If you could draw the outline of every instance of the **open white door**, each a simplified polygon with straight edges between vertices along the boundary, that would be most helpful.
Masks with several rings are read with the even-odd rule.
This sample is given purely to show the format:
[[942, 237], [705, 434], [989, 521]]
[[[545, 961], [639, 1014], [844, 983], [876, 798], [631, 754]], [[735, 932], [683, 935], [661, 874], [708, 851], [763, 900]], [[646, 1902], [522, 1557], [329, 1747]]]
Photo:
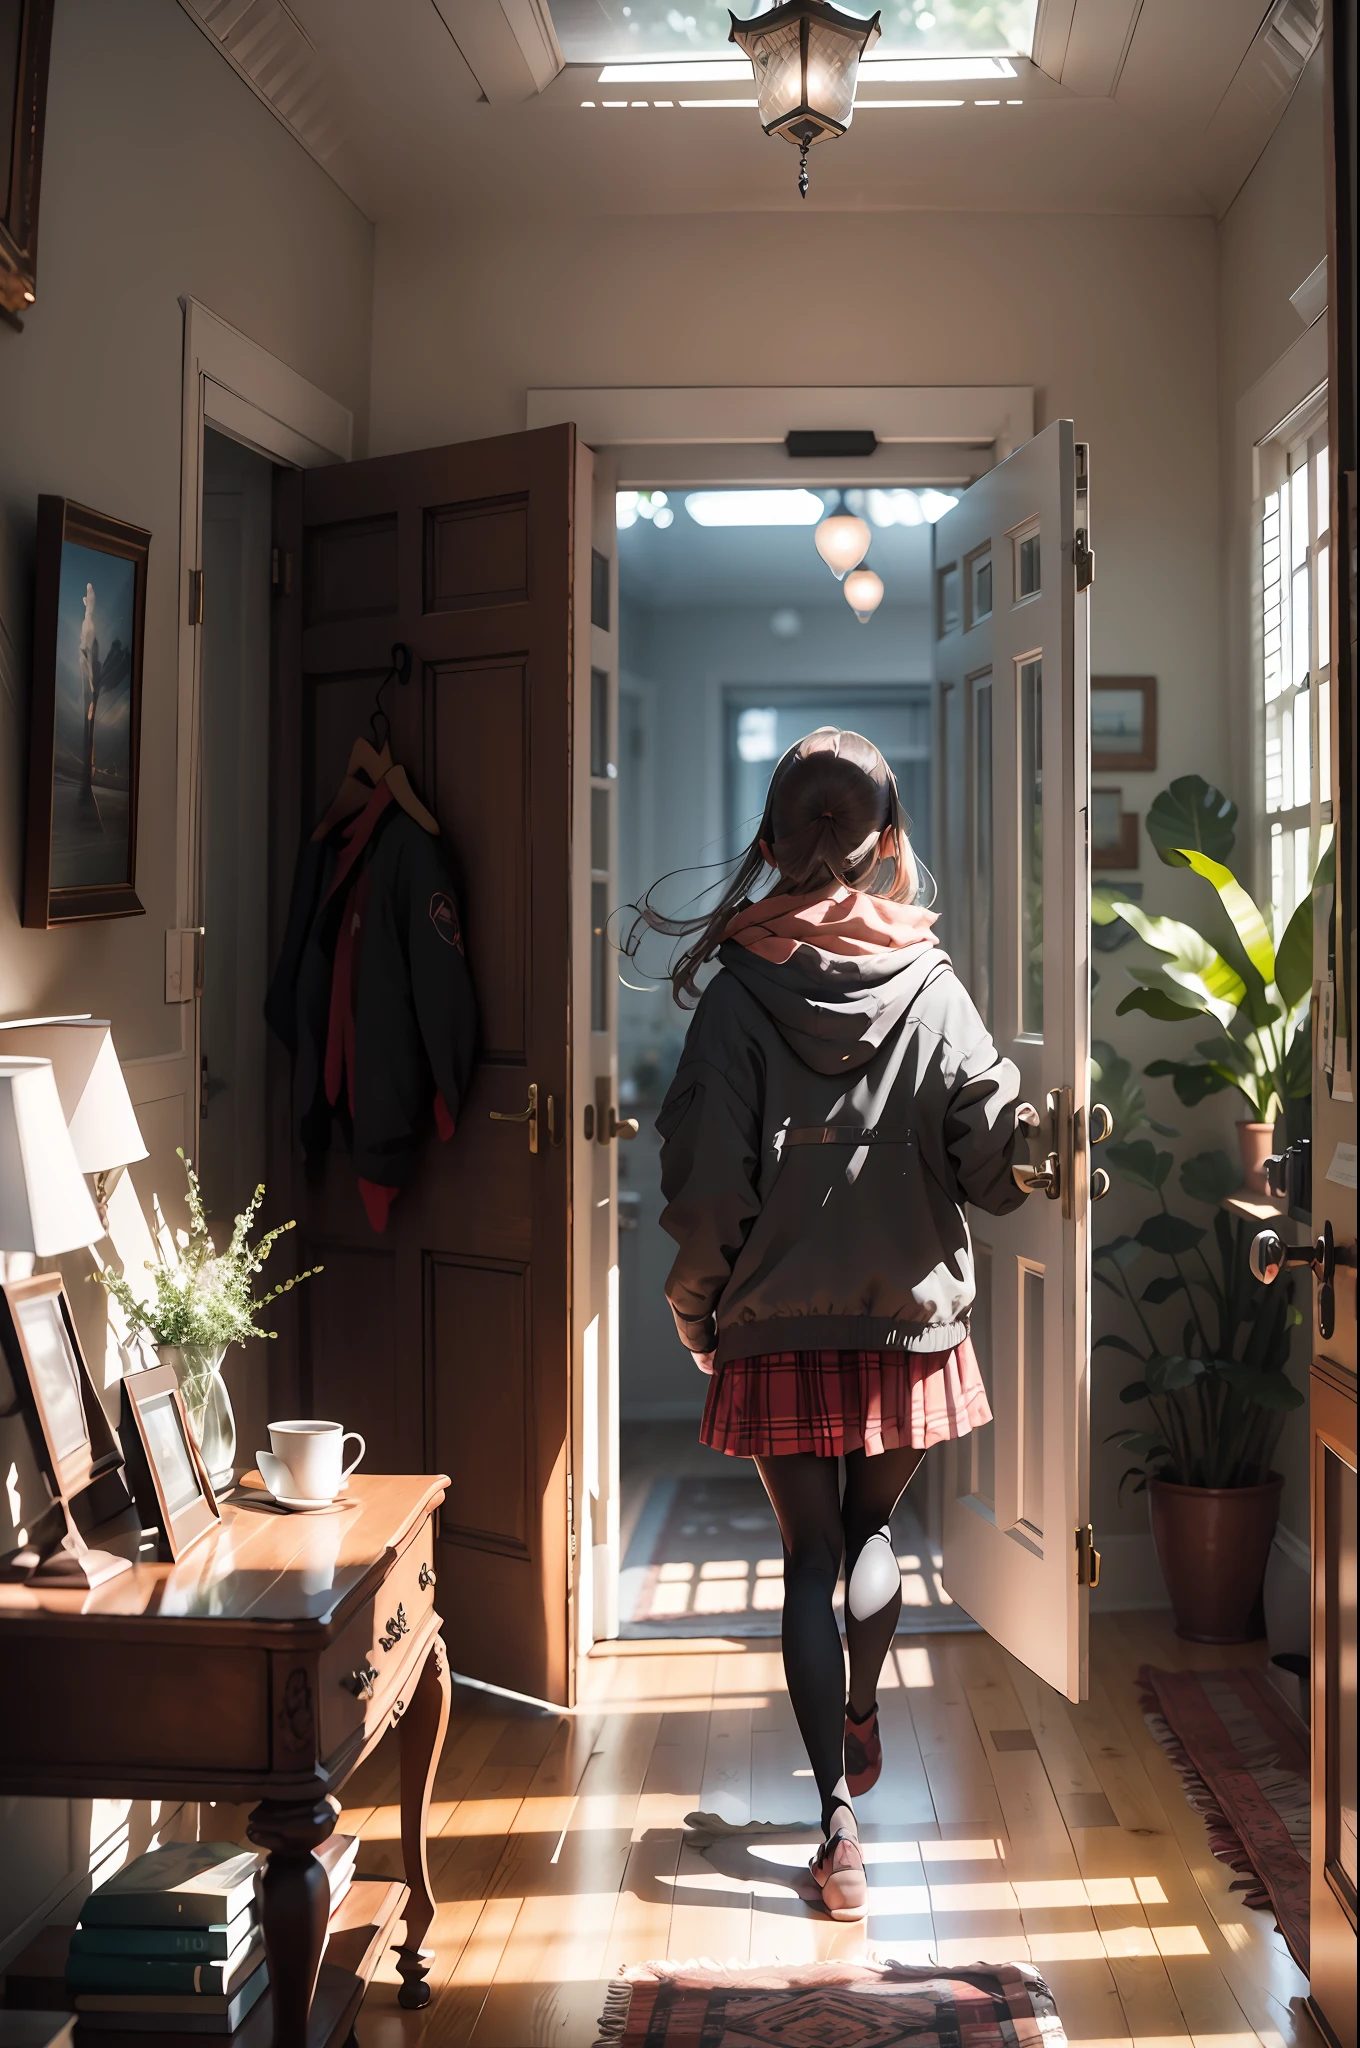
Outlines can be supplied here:
[[575, 1214], [573, 1289], [574, 1420], [571, 1483], [573, 1639], [577, 1655], [588, 1651], [593, 1641], [618, 1635], [619, 1535], [619, 1313], [617, 1140], [637, 1132], [617, 1111], [617, 958], [607, 922], [618, 903], [617, 575], [613, 473], [609, 458], [577, 442], [576, 589], [590, 600], [578, 604], [574, 625], [572, 968], [576, 1028], [573, 1034], [573, 1199]]
[[972, 1332], [996, 1420], [957, 1446], [944, 1512], [943, 1577], [950, 1596], [1011, 1653], [1073, 1701], [1087, 1691], [1089, 1427], [1089, 691], [1086, 587], [1090, 580], [1086, 458], [1069, 421], [1057, 421], [976, 483], [934, 528], [934, 590], [939, 706], [942, 937], [1001, 1049], [1020, 1069], [1023, 1097], [1039, 1108], [1052, 1185], [1005, 1218], [970, 1212], [979, 1281]]

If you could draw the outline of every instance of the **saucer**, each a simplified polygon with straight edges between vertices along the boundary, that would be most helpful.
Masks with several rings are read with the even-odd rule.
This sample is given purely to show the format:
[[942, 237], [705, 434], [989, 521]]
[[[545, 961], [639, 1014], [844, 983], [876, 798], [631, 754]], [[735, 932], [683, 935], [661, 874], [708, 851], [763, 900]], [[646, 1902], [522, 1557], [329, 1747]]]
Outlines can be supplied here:
[[289, 1512], [316, 1513], [339, 1508], [347, 1504], [338, 1496], [328, 1499], [312, 1499], [278, 1495], [263, 1489], [268, 1499], [281, 1508]]

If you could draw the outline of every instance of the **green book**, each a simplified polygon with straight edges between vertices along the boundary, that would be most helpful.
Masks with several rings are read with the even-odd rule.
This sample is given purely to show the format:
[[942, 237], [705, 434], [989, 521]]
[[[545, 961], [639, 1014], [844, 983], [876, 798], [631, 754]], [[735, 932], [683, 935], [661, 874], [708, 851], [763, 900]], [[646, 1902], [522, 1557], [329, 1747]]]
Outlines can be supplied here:
[[157, 1958], [192, 1958], [222, 1960], [232, 1955], [251, 1934], [259, 1919], [253, 1904], [229, 1922], [205, 1926], [184, 1925], [163, 1927], [81, 1925], [74, 1930], [70, 1944], [70, 1955]]
[[167, 1957], [113, 1956], [105, 1954], [67, 1954], [66, 1983], [70, 1991], [116, 1994], [142, 1993], [229, 1997], [263, 1960], [263, 1935], [257, 1926], [228, 1958], [217, 1960]]
[[81, 1912], [81, 1926], [165, 1927], [177, 1924], [208, 1927], [229, 1923], [255, 1903], [257, 1879], [265, 1859], [257, 1852], [233, 1843], [172, 1842], [139, 1856], [90, 1894]]
[[81, 2033], [97, 2031], [146, 2033], [163, 2032], [232, 2035], [268, 1987], [268, 1967], [263, 1962], [230, 1998], [212, 1996], [79, 1994], [76, 2001]]

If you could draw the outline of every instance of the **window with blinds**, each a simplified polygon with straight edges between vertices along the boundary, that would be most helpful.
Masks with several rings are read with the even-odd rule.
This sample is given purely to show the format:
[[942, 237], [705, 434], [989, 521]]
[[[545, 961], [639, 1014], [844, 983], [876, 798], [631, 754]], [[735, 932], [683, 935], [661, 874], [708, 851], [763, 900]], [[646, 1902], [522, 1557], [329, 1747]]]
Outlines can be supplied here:
[[1260, 531], [1260, 667], [1263, 714], [1264, 817], [1269, 847], [1269, 887], [1278, 934], [1307, 890], [1331, 823], [1330, 781], [1331, 653], [1329, 642], [1328, 576], [1330, 552], [1328, 453], [1324, 399], [1316, 399], [1260, 451], [1263, 490]]

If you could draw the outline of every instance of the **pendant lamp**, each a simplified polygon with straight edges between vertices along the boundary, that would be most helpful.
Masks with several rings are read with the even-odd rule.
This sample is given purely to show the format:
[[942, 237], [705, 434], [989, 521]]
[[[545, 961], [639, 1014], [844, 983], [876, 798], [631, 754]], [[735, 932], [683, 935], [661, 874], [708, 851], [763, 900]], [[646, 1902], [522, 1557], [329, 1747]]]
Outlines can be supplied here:
[[804, 198], [808, 190], [807, 156], [810, 146], [824, 139], [843, 135], [851, 124], [858, 64], [880, 36], [878, 11], [870, 19], [843, 11], [827, 0], [789, 0], [745, 22], [732, 15], [729, 39], [743, 50], [752, 63], [757, 87], [759, 116], [766, 135], [779, 134], [800, 148], [799, 189]]
[[844, 594], [860, 623], [868, 623], [882, 601], [884, 594], [884, 585], [878, 575], [870, 569], [860, 568], [847, 575], [844, 584]]
[[838, 513], [825, 518], [817, 525], [813, 536], [817, 551], [839, 581], [862, 561], [871, 543], [871, 530], [863, 519], [850, 514]]

